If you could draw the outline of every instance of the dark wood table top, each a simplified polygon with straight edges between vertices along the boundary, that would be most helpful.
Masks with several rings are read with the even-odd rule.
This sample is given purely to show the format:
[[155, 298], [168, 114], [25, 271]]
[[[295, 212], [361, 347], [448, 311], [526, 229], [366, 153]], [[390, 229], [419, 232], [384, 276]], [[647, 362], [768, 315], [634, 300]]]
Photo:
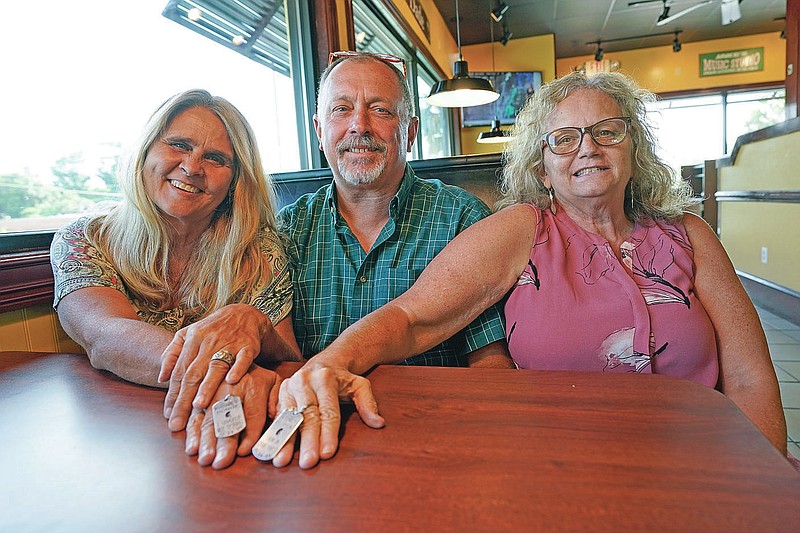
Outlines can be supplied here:
[[[530, 530], [699, 531], [788, 531], [800, 525], [800, 476], [728, 399], [709, 388], [664, 376], [416, 367], [379, 367], [369, 375], [387, 425], [381, 430], [368, 429], [348, 407], [338, 456], [304, 472], [295, 464], [279, 470], [248, 455], [223, 472], [201, 467], [183, 452], [184, 433], [170, 433], [161, 414], [163, 391], [132, 385], [91, 367], [84, 355], [0, 352], [0, 473], [0, 530], [161, 531], [231, 530], [334, 531], [526, 531]], [[284, 364], [278, 371], [291, 373], [298, 365]]]

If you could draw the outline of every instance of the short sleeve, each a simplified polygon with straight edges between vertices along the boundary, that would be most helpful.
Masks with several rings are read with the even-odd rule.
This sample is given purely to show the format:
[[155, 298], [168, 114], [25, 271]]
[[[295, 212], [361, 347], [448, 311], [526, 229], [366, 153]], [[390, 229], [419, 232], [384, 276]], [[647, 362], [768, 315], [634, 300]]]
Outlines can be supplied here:
[[61, 299], [68, 294], [82, 288], [91, 287], [109, 287], [118, 290], [127, 297], [127, 293], [118, 273], [109, 261], [93, 246], [88, 241], [85, 234], [88, 217], [83, 217], [62, 228], [55, 233], [50, 250], [51, 265], [53, 270], [55, 285], [53, 307], [57, 307]]
[[290, 266], [279, 236], [273, 230], [265, 229], [259, 233], [259, 243], [261, 252], [267, 257], [272, 269], [272, 275], [268, 283], [252, 300], [251, 304], [269, 317], [273, 325], [284, 319], [292, 309], [293, 290]]

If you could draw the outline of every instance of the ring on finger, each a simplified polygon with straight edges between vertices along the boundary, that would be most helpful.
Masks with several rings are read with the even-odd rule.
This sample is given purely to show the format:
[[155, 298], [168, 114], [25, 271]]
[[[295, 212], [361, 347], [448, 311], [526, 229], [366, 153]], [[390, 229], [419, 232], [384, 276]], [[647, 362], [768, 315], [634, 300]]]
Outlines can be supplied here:
[[229, 350], [225, 349], [221, 349], [212, 355], [211, 359], [212, 361], [216, 360], [221, 361], [228, 364], [229, 368], [232, 367], [236, 360], [236, 356], [232, 354]]
[[315, 407], [319, 405], [315, 403], [310, 403], [312, 404], [306, 404], [303, 406], [299, 408], [296, 407], [291, 409], [294, 413], [298, 414], [302, 414], [310, 407]]

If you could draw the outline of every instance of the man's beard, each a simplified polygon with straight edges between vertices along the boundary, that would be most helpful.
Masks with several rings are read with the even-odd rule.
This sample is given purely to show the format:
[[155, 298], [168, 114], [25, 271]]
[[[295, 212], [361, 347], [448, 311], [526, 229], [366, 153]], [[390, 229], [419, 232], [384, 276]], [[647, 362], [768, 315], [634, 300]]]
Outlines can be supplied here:
[[[386, 155], [387, 151], [387, 145], [369, 135], [354, 137], [349, 137], [336, 144], [337, 161], [340, 173], [343, 179], [353, 185], [362, 185], [371, 183], [378, 179], [385, 169], [387, 161]], [[357, 162], [347, 161], [341, 156], [347, 151], [355, 148], [371, 150], [371, 155], [380, 158], [376, 163], [373, 159]]]

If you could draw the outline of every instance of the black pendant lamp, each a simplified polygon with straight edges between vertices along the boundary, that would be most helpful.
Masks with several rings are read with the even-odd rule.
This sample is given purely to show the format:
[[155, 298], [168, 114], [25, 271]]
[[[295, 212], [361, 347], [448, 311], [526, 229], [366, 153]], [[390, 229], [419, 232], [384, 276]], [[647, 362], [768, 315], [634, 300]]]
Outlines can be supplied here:
[[461, 54], [459, 4], [456, 0], [456, 13], [457, 39], [459, 60], [454, 63], [453, 78], [437, 82], [433, 86], [429, 95], [426, 100], [428, 104], [441, 107], [466, 107], [491, 103], [498, 99], [500, 95], [494, 89], [490, 81], [482, 78], [474, 78], [469, 76], [468, 65]]

